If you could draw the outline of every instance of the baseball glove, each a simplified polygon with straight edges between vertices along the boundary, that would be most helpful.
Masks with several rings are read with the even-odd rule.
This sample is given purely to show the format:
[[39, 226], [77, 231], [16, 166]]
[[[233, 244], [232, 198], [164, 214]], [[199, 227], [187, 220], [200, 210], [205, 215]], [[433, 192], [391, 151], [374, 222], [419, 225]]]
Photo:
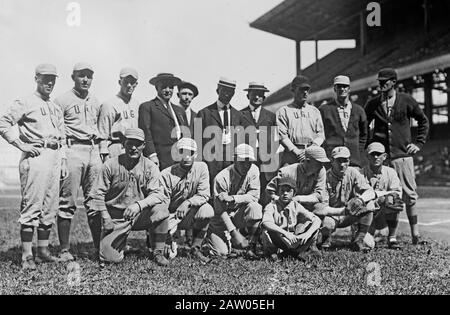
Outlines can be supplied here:
[[346, 209], [346, 213], [353, 216], [362, 216], [371, 211], [367, 209], [367, 208], [364, 201], [359, 197], [355, 197], [351, 199], [347, 202]]
[[391, 193], [384, 196], [378, 198], [378, 204], [384, 212], [386, 214], [390, 214], [397, 213], [403, 211], [404, 207], [404, 203], [403, 201], [397, 193]]

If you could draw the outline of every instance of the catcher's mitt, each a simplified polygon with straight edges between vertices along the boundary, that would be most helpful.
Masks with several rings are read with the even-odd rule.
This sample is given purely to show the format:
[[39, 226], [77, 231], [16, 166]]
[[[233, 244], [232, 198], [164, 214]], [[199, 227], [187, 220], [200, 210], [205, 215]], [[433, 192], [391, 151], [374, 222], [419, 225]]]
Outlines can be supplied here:
[[378, 204], [385, 214], [397, 213], [403, 211], [404, 207], [404, 203], [403, 201], [398, 194], [394, 193], [391, 193], [384, 196], [378, 198]]
[[355, 197], [351, 199], [347, 202], [346, 209], [346, 213], [353, 216], [362, 216], [371, 211], [367, 209], [365, 202], [359, 197]]

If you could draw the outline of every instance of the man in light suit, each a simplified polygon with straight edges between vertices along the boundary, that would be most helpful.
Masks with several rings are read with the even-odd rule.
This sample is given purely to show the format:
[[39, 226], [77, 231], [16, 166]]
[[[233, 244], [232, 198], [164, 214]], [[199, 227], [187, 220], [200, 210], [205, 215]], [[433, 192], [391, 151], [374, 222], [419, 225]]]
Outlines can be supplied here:
[[183, 109], [171, 103], [170, 100], [173, 94], [174, 86], [180, 84], [182, 80], [169, 73], [161, 73], [148, 81], [157, 89], [157, 98], [140, 105], [139, 109], [138, 126], [145, 132], [145, 141], [144, 156], [149, 158], [162, 170], [175, 163], [171, 153], [172, 147], [183, 135], [183, 130], [187, 125], [187, 119]]

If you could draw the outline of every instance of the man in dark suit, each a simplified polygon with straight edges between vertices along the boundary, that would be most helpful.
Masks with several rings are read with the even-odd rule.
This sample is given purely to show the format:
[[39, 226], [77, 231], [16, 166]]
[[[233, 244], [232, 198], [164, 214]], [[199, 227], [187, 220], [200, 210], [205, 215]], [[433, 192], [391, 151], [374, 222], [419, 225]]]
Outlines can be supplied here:
[[197, 87], [193, 84], [189, 82], [181, 82], [178, 86], [178, 91], [177, 95], [179, 99], [180, 106], [184, 109], [187, 119], [187, 125], [191, 133], [191, 137], [194, 138], [193, 131], [194, 121], [196, 114], [191, 108], [191, 103], [194, 98], [198, 96], [199, 92]]
[[[202, 133], [202, 139], [196, 139], [197, 142], [202, 144], [202, 159], [207, 163], [210, 174], [211, 187], [213, 187], [213, 181], [215, 177], [220, 171], [233, 163], [234, 148], [244, 140], [237, 136], [249, 125], [243, 114], [230, 105], [230, 102], [235, 93], [236, 85], [235, 81], [223, 78], [220, 78], [217, 89], [218, 99], [216, 102], [199, 111], [197, 115], [197, 119], [195, 129], [200, 129]], [[200, 134], [196, 130], [193, 135]]]
[[350, 94], [350, 78], [346, 76], [340, 75], [334, 78], [334, 89], [336, 96], [333, 100], [319, 107], [324, 125], [325, 136], [324, 147], [329, 157], [334, 147], [344, 146], [348, 148], [351, 154], [350, 161], [350, 166], [361, 168], [363, 165], [364, 152], [367, 140], [367, 118], [364, 109], [360, 105], [351, 102], [349, 98]]
[[176, 143], [183, 135], [183, 131], [187, 126], [187, 120], [183, 109], [178, 106], [173, 105], [170, 101], [175, 86], [181, 83], [181, 79], [169, 73], [160, 73], [149, 81], [157, 89], [157, 97], [150, 101], [141, 104], [139, 108], [138, 127], [144, 130], [145, 136], [145, 141], [144, 156], [150, 158], [162, 170], [174, 164], [174, 158], [172, 155], [172, 145]]
[[275, 144], [273, 135], [277, 134], [276, 127], [276, 115], [262, 107], [265, 99], [265, 93], [270, 91], [262, 83], [250, 82], [248, 88], [243, 90], [248, 92], [247, 97], [250, 103], [249, 106], [241, 110], [241, 112], [250, 124], [256, 128], [256, 143], [252, 143], [250, 144], [256, 148], [257, 156], [257, 160], [256, 164], [259, 166], [260, 170], [261, 196], [260, 201], [264, 206], [268, 201], [265, 192], [265, 188], [268, 182], [275, 176], [279, 166], [278, 156], [276, 153], [277, 147]]

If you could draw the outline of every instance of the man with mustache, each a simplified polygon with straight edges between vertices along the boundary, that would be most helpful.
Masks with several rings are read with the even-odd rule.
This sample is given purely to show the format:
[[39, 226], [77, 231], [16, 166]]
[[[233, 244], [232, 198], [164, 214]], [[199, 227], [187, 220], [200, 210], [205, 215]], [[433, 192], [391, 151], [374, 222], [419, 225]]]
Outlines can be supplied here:
[[150, 158], [162, 170], [174, 164], [174, 159], [171, 153], [172, 147], [177, 141], [183, 137], [183, 133], [186, 132], [187, 124], [187, 120], [186, 115], [183, 109], [171, 103], [170, 99], [172, 98], [175, 85], [176, 87], [182, 80], [170, 73], [161, 73], [149, 80], [149, 82], [156, 87], [157, 94], [156, 98], [141, 104], [139, 108], [138, 125], [145, 132], [145, 143], [144, 156]]
[[67, 142], [67, 153], [68, 177], [61, 182], [60, 201], [58, 216], [58, 233], [60, 244], [60, 258], [64, 261], [70, 261], [75, 259], [69, 251], [70, 245], [69, 239], [72, 220], [77, 206], [76, 202], [80, 185], [83, 191], [84, 200], [89, 226], [92, 236], [95, 250], [98, 251], [101, 229], [101, 220], [100, 213], [94, 211], [87, 206], [86, 201], [93, 188], [93, 184], [100, 171], [102, 163], [99, 148], [100, 136], [98, 128], [98, 120], [100, 108], [100, 104], [96, 97], [89, 92], [93, 79], [94, 70], [91, 65], [81, 62], [74, 65], [72, 76], [75, 87], [55, 99], [55, 103], [60, 107], [63, 112]]
[[[32, 244], [34, 229], [37, 228], [37, 247], [36, 262], [57, 262], [56, 258], [52, 256], [48, 248], [50, 232], [55, 220], [58, 208], [59, 180], [67, 176], [67, 163], [65, 147], [64, 119], [60, 108], [50, 99], [50, 95], [54, 88], [57, 75], [56, 66], [49, 64], [41, 64], [36, 67], [35, 74], [36, 90], [33, 94], [16, 100], [4, 115], [0, 117], [0, 135], [8, 142], [22, 151], [22, 155], [19, 166], [22, 199], [19, 218], [20, 228], [20, 236], [22, 248], [22, 270], [36, 270], [35, 260], [32, 250]], [[17, 123], [19, 127], [19, 133], [13, 128]]]
[[103, 162], [108, 158], [117, 156], [123, 153], [122, 141], [123, 133], [127, 128], [138, 128], [138, 119], [139, 101], [132, 96], [138, 84], [138, 72], [132, 68], [123, 68], [120, 72], [118, 81], [120, 89], [117, 95], [102, 104], [100, 108], [98, 127], [102, 140], [100, 143], [100, 152]]

